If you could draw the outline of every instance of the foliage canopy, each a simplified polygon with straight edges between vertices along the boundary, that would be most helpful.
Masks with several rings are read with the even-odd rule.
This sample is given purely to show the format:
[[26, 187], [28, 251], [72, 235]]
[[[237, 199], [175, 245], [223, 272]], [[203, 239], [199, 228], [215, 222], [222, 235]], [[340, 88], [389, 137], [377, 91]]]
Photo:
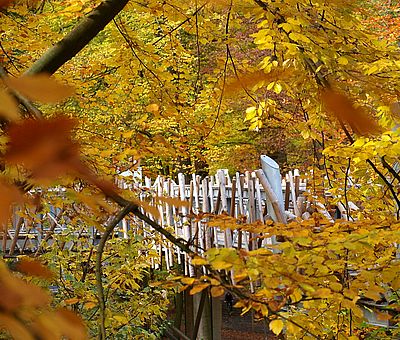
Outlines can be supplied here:
[[[74, 310], [83, 317], [91, 335], [111, 333], [117, 338], [152, 337], [160, 335], [160, 320], [165, 317], [167, 302], [163, 286], [149, 284], [153, 280], [164, 281], [166, 287], [199, 292], [207, 288], [215, 298], [230, 289], [239, 299], [238, 306], [270, 321], [270, 328], [276, 335], [284, 331], [288, 338], [355, 338], [363, 336], [365, 326], [359, 300], [380, 301], [383, 295], [390, 303], [380, 317], [397, 321], [399, 280], [397, 248], [399, 237], [398, 155], [399, 151], [399, 61], [396, 26], [385, 36], [375, 21], [397, 16], [397, 2], [382, 10], [384, 16], [371, 17], [377, 1], [311, 0], [167, 1], [122, 2], [109, 13], [116, 0], [97, 2], [85, 0], [0, 1], [1, 39], [1, 148], [2, 154], [0, 188], [2, 192], [0, 218], [6, 234], [10, 219], [10, 207], [33, 225], [54, 207], [62, 215], [58, 217], [71, 231], [55, 236], [52, 245], [45, 243], [36, 255], [58, 275], [50, 274], [36, 262], [29, 263], [22, 272], [52, 280], [60, 287], [53, 303]], [[220, 167], [243, 171], [255, 168], [259, 153], [275, 154], [284, 166], [312, 167], [310, 202], [327, 201], [344, 206], [351, 221], [326, 222], [316, 213], [313, 218], [284, 225], [270, 223], [240, 224], [241, 229], [263, 236], [279, 235], [284, 241], [269, 249], [250, 250], [229, 248], [210, 249], [203, 255], [175, 237], [169, 226], [161, 226], [147, 217], [138, 207], [156, 216], [157, 209], [138, 199], [138, 192], [114, 188], [113, 181], [116, 174], [142, 166], [146, 174], [192, 172], [204, 175]], [[10, 274], [2, 264], [4, 275], [0, 287], [16, 298], [3, 300], [0, 321], [16, 339], [64, 335], [83, 339], [82, 327], [72, 329], [81, 322], [66, 310], [51, 311], [48, 296], [22, 278]], [[209, 275], [180, 278], [177, 273], [152, 273], [150, 263], [159, 261], [153, 248], [164, 241], [160, 234], [193, 257], [192, 263], [206, 268]], [[154, 228], [128, 239], [111, 238], [115, 227], [130, 212]], [[237, 229], [240, 221], [223, 215], [211, 219], [209, 225]], [[82, 237], [93, 228], [102, 235], [97, 247]], [[398, 327], [387, 336], [381, 328], [375, 331], [380, 338], [397, 336]], [[349, 202], [356, 202], [361, 208], [357, 215], [350, 213]], [[26, 287], [39, 291], [36, 297], [29, 300]], [[82, 43], [83, 51], [67, 49]], [[60, 327], [51, 328], [47, 317]], [[31, 321], [42, 310], [39, 321]], [[46, 189], [63, 188], [64, 193]], [[28, 312], [20, 314], [21, 305]]]

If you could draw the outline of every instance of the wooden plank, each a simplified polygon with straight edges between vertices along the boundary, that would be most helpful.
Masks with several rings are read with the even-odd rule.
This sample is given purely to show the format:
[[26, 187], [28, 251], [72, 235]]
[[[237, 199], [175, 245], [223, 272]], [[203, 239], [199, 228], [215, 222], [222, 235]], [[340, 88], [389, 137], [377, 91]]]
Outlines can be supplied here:
[[[209, 213], [210, 211], [210, 206], [208, 196], [209, 198], [208, 191], [208, 187], [209, 189], [208, 182], [208, 177], [207, 177], [202, 180], [201, 186], [202, 184], [202, 193], [203, 197], [202, 204], [202, 212], [205, 213]], [[209, 227], [205, 225], [207, 219], [202, 219], [202, 224], [204, 239], [205, 250], [206, 250], [212, 247], [211, 236]]]
[[[236, 186], [238, 203], [237, 208], [237, 216], [242, 215], [240, 216], [244, 215], [243, 198], [242, 187], [243, 189], [243, 183], [244, 176], [240, 175], [239, 172], [236, 172]], [[238, 232], [237, 248], [240, 249], [242, 248], [242, 243], [243, 233], [241, 229], [239, 229]]]
[[294, 182], [293, 176], [291, 171], [290, 170], [288, 174], [289, 178], [290, 186], [292, 200], [295, 216], [301, 218], [301, 213], [297, 205], [297, 199]]
[[282, 223], [286, 223], [286, 219], [285, 216], [280, 207], [278, 199], [268, 181], [262, 169], [256, 171], [256, 174], [268, 197], [273, 207], [276, 216], [278, 220], [276, 221]]
[[16, 224], [14, 236], [12, 239], [11, 246], [10, 244], [9, 254], [10, 256], [14, 255], [14, 252], [17, 245], [18, 245], [19, 250], [21, 250], [21, 247], [19, 247], [18, 242], [18, 240], [21, 228], [24, 221], [24, 219], [20, 216], [18, 216], [18, 220]]
[[[252, 177], [251, 178], [251, 173], [247, 171], [246, 173], [246, 177], [248, 189], [248, 211], [249, 223], [251, 223], [255, 222], [255, 206], [254, 185], [254, 181]], [[254, 250], [256, 249], [256, 245], [255, 236], [253, 233], [249, 233], [249, 240], [248, 244], [249, 250]]]

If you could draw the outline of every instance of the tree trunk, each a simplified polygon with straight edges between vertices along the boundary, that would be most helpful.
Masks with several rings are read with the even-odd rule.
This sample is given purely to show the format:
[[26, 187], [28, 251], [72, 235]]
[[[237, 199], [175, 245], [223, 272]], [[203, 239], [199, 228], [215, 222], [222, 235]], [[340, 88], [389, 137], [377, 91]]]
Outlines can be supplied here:
[[211, 304], [212, 304], [211, 309], [212, 317], [211, 315], [212, 325], [212, 339], [215, 340], [221, 340], [222, 319], [222, 307], [221, 298], [217, 297], [218, 298], [211, 298]]
[[46, 73], [53, 74], [65, 63], [77, 54], [120, 12], [128, 2], [130, 0], [105, 0], [78, 23], [65, 37], [50, 48], [25, 72], [25, 75], [31, 75], [39, 73]]
[[[197, 323], [199, 317], [201, 317], [200, 321], [198, 325], [198, 329], [196, 333], [196, 323], [195, 324], [194, 330], [193, 334], [197, 333], [197, 339], [206, 340], [213, 340], [212, 331], [212, 318], [210, 302], [211, 297], [207, 289], [202, 291], [202, 294], [198, 294], [194, 295], [194, 305], [197, 312], [196, 317], [196, 321]], [[202, 299], [204, 299], [202, 308], [201, 308]], [[192, 336], [193, 340], [195, 338]]]

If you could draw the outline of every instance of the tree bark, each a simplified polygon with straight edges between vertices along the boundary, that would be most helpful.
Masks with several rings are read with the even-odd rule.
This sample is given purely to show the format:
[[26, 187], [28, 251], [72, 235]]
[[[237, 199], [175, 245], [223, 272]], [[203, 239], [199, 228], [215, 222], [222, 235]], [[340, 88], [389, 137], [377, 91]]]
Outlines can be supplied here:
[[64, 64], [71, 59], [81, 51], [99, 32], [103, 30], [108, 23], [122, 10], [129, 0], [105, 0], [78, 23], [65, 37], [50, 48], [23, 74], [27, 75], [31, 75], [39, 73], [46, 73], [53, 74]]

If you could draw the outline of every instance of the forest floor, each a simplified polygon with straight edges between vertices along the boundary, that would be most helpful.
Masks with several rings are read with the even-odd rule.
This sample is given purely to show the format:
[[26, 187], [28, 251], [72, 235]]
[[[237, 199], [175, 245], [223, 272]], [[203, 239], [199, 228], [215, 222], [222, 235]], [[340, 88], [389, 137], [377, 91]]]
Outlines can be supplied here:
[[269, 332], [267, 326], [264, 322], [257, 322], [252, 319], [252, 313], [247, 313], [241, 317], [241, 309], [234, 308], [232, 312], [229, 314], [227, 307], [224, 302], [222, 305], [222, 325], [221, 340], [242, 340], [246, 339], [257, 340], [272, 340], [277, 339], [274, 335]]
[[[275, 340], [280, 339], [273, 334], [273, 333], [269, 331], [268, 326], [264, 321], [257, 322], [253, 320], [253, 315], [249, 312], [242, 316], [241, 315], [241, 309], [235, 308], [229, 313], [227, 306], [221, 297], [222, 311], [222, 319], [221, 340]], [[173, 319], [172, 314], [173, 316], [174, 311], [170, 311], [170, 319]], [[184, 332], [184, 323], [182, 322], [181, 332]], [[168, 337], [161, 338], [164, 340], [170, 339]]]

